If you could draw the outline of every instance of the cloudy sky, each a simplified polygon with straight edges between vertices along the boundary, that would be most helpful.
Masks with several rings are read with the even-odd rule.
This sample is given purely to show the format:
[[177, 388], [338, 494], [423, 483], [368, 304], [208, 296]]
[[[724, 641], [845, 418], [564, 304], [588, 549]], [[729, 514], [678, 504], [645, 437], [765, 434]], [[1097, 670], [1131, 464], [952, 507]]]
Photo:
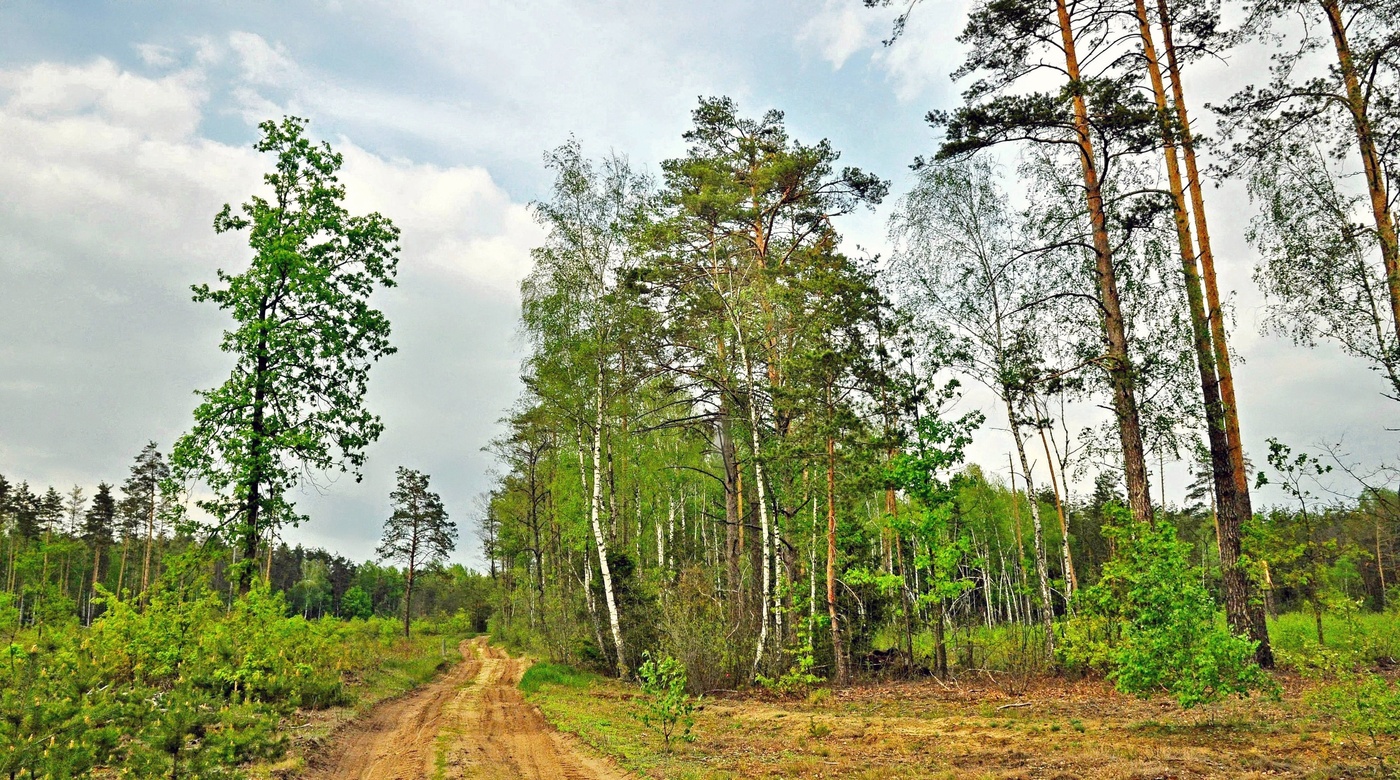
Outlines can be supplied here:
[[[404, 231], [399, 286], [381, 296], [400, 351], [374, 370], [369, 403], [387, 422], [385, 436], [371, 448], [362, 484], [345, 479], [297, 500], [313, 520], [287, 537], [366, 559], [376, 544], [397, 464], [426, 470], [458, 521], [470, 521], [473, 497], [488, 486], [489, 461], [480, 451], [518, 391], [517, 287], [539, 234], [527, 206], [548, 191], [540, 154], [574, 134], [590, 153], [622, 152], [649, 169], [682, 150], [681, 136], [698, 95], [728, 94], [751, 114], [778, 107], [800, 139], [830, 138], [848, 162], [893, 179], [896, 194], [909, 186], [908, 163], [937, 140], [920, 119], [930, 109], [952, 105], [962, 0], [927, 0], [896, 47], [883, 48], [892, 12], [864, 9], [858, 0], [729, 0], [641, 3], [612, 0], [465, 1], [25, 2], [0, 3], [0, 336], [0, 475], [41, 485], [118, 483], [147, 439], [167, 447], [189, 423], [195, 389], [217, 384], [229, 366], [217, 348], [223, 315], [189, 300], [189, 286], [247, 261], [239, 236], [214, 236], [210, 221], [221, 206], [255, 193], [267, 163], [251, 150], [258, 121], [290, 113], [311, 119], [313, 133], [342, 150], [351, 209], [382, 211]], [[1249, 214], [1241, 188], [1228, 184], [1217, 194], [1216, 234], [1237, 318], [1236, 348], [1247, 361], [1238, 374], [1247, 446], [1262, 463], [1266, 435], [1301, 444], [1343, 438], [1358, 458], [1375, 461], [1394, 453], [1395, 410], [1372, 373], [1328, 349], [1302, 351], [1258, 332], [1262, 303], [1249, 277], [1253, 259], [1242, 238]], [[1192, 74], [1200, 101], [1223, 96], [1261, 70], [1254, 52]], [[847, 241], [877, 252], [882, 248], [887, 207], [846, 221]], [[987, 464], [1004, 462], [1007, 445], [994, 419], [973, 454]], [[479, 562], [478, 545], [468, 532], [457, 558]]]

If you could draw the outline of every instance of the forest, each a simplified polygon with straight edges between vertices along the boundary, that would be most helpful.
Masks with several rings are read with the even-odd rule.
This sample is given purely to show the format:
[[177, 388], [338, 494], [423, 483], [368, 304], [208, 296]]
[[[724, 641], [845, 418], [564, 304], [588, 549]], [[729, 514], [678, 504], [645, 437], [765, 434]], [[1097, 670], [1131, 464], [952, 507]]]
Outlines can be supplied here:
[[[494, 465], [476, 506], [447, 506], [424, 472], [399, 466], [375, 557], [363, 562], [285, 541], [289, 529], [337, 522], [299, 509], [296, 497], [387, 466], [370, 455], [386, 424], [366, 400], [371, 372], [398, 349], [380, 301], [409, 257], [391, 217], [350, 208], [340, 153], [294, 115], [258, 125], [263, 189], [214, 215], [213, 231], [246, 240], [248, 261], [190, 282], [193, 302], [223, 316], [227, 380], [201, 390], [181, 436], [136, 448], [127, 474], [94, 475], [96, 488], [0, 480], [0, 777], [336, 777], [325, 756], [357, 718], [427, 690], [442, 713], [447, 692], [506, 685], [544, 729], [561, 728], [624, 769], [648, 776], [1243, 776], [1247, 772], [1307, 776], [1394, 775], [1400, 765], [1400, 462], [1356, 456], [1343, 440], [1289, 441], [1260, 429], [1268, 451], [1247, 450], [1240, 420], [1256, 399], [1236, 388], [1242, 327], [1213, 250], [1225, 233], [1247, 239], [1254, 281], [1267, 304], [1260, 328], [1298, 353], [1331, 348], [1368, 370], [1372, 384], [1349, 389], [1400, 403], [1400, 253], [1391, 176], [1400, 164], [1400, 9], [1388, 0], [1213, 3], [1170, 0], [977, 0], [961, 22], [958, 104], [926, 114], [929, 148], [900, 173], [847, 165], [863, 152], [792, 132], [787, 113], [721, 95], [698, 98], [675, 155], [650, 169], [621, 149], [599, 154], [573, 136], [542, 155], [551, 189], [529, 205], [541, 236], [520, 287], [521, 393], [482, 448]], [[1191, 94], [1193, 68], [1264, 41], [1275, 53], [1259, 81], [1209, 105]], [[1100, 745], [1211, 746], [1224, 763], [1198, 770], [1186, 757], [1149, 771], [1137, 751], [1036, 764], [1094, 729]], [[1028, 749], [919, 763], [908, 755], [943, 743], [918, 717]], [[424, 732], [423, 776], [473, 776], [462, 726]], [[854, 217], [881, 214], [887, 249], [869, 252], [842, 234]], [[1242, 184], [1254, 213], [1245, 225], [1222, 214], [1217, 182]], [[914, 0], [898, 14], [884, 47], [901, 48], [910, 16], [936, 10]], [[1186, 485], [1167, 480], [1167, 464], [1185, 466]], [[460, 562], [459, 545], [483, 562], [479, 572]], [[1394, 437], [1393, 415], [1367, 432]]]

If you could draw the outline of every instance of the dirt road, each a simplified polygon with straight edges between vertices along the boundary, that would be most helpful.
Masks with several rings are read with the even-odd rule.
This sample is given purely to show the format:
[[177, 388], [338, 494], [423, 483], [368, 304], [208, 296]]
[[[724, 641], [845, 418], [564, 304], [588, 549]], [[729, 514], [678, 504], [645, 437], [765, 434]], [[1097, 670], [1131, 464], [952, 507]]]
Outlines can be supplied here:
[[584, 754], [567, 738], [550, 727], [536, 709], [524, 701], [516, 685], [526, 665], [525, 659], [514, 658], [480, 638], [459, 645], [464, 659], [444, 677], [408, 695], [386, 703], [339, 731], [332, 745], [303, 777], [309, 780], [418, 780], [422, 778], [487, 778], [491, 780], [523, 778], [569, 778], [573, 780], [619, 780], [627, 775], [608, 763]]

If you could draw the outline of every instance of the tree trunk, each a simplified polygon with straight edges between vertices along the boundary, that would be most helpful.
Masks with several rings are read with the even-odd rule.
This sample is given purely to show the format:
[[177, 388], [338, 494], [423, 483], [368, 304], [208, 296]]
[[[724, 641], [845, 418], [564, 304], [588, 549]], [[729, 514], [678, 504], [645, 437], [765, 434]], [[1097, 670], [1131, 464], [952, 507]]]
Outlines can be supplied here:
[[603, 373], [600, 365], [597, 377], [598, 384], [595, 399], [595, 421], [593, 451], [593, 477], [591, 511], [591, 523], [599, 558], [600, 570], [613, 640], [616, 653], [616, 667], [620, 679], [628, 679], [628, 669], [613, 585], [607, 554], [607, 544], [600, 522], [602, 506], [602, 445], [604, 402], [603, 385]]
[[730, 429], [730, 418], [726, 410], [722, 409], [718, 423], [720, 452], [724, 470], [725, 534], [725, 558], [731, 623], [737, 627], [742, 614], [742, 575], [740, 561], [740, 530], [742, 519], [740, 515], [739, 474], [736, 449]]
[[850, 681], [839, 622], [836, 600], [836, 531], [837, 527], [835, 504], [835, 460], [834, 437], [828, 436], [826, 440], [827, 466], [827, 549], [826, 572], [826, 598], [832, 638], [834, 661], [836, 668], [835, 684], [839, 687], [844, 686]]
[[1038, 429], [1047, 458], [1047, 466], [1054, 495], [1056, 509], [1062, 532], [1062, 564], [1065, 583], [1065, 598], [1067, 609], [1071, 601], [1073, 594], [1078, 588], [1078, 583], [1072, 556], [1067, 518], [1059, 488], [1059, 481], [1055, 475], [1054, 462], [1044, 428]]
[[[1140, 421], [1137, 408], [1126, 334], [1102, 194], [1086, 102], [1081, 90], [1075, 90], [1073, 98], [1073, 115], [1091, 225], [1097, 280], [1100, 294], [1101, 320], [1107, 345], [1104, 361], [1112, 390], [1112, 402], [1120, 439], [1129, 508], [1138, 522], [1151, 523], [1153, 518]], [[1073, 28], [1066, 0], [1055, 0], [1068, 76], [1072, 86], [1077, 86], [1081, 81]]]
[[142, 589], [143, 597], [149, 586], [152, 557], [152, 550], [154, 542], [154, 529], [156, 509], [155, 492], [153, 488], [148, 512], [145, 547], [142, 571]]
[[1010, 396], [1012, 392], [1004, 387], [1003, 391], [1013, 439], [1020, 461], [1033, 523], [1033, 542], [1039, 588], [1042, 604], [1042, 622], [1045, 633], [1045, 643], [1047, 655], [1052, 658], [1055, 650], [1055, 639], [1053, 623], [1054, 614], [1043, 529], [1038, 502], [1034, 494], [1029, 463], [1019, 425]]
[[1368, 193], [1380, 246], [1396, 333], [1400, 335], [1400, 246], [1397, 242], [1397, 231], [1390, 207], [1387, 182], [1376, 146], [1363, 90], [1350, 47], [1339, 0], [1321, 0], [1321, 6], [1327, 18], [1338, 60], [1339, 70], [1345, 86], [1348, 108], [1352, 116], [1358, 146], [1367, 183]]
[[[1227, 618], [1233, 630], [1256, 641], [1255, 661], [1262, 667], [1271, 668], [1274, 662], [1268, 633], [1266, 605], [1254, 595], [1253, 579], [1241, 561], [1243, 525], [1252, 519], [1252, 508], [1233, 382], [1233, 375], [1202, 189], [1179, 64], [1174, 44], [1171, 19], [1166, 0], [1156, 0], [1168, 66], [1177, 131], [1187, 176], [1186, 189], [1189, 193], [1200, 262], [1200, 276], [1194, 285], [1187, 279], [1188, 296], [1190, 300], [1199, 362], [1209, 355], [1211, 372], [1202, 367], [1203, 396], [1206, 406], [1214, 478], [1218, 499], [1217, 526]], [[1140, 20], [1144, 31], [1144, 45], [1148, 49], [1158, 107], [1166, 121], [1167, 103], [1142, 1], [1138, 0]], [[1171, 159], [1176, 153], [1175, 137], [1164, 123], [1164, 135], [1167, 141], [1169, 176], [1174, 178], [1173, 191], [1179, 221], [1184, 219], [1186, 207], [1181, 191], [1180, 169]], [[1200, 291], [1199, 283], [1204, 282], [1210, 343], [1203, 345], [1197, 324]], [[1196, 263], [1186, 259], [1190, 238], [1189, 230], [1183, 250], [1183, 266], [1189, 277], [1195, 275]], [[1212, 395], [1208, 373], [1214, 373], [1216, 392]], [[1212, 396], [1219, 409], [1212, 420]], [[1223, 453], [1217, 432], [1223, 433]]]
[[415, 576], [414, 565], [412, 558], [410, 558], [406, 579], [406, 589], [404, 601], [404, 635], [405, 639], [410, 638], [411, 616], [411, 601]]

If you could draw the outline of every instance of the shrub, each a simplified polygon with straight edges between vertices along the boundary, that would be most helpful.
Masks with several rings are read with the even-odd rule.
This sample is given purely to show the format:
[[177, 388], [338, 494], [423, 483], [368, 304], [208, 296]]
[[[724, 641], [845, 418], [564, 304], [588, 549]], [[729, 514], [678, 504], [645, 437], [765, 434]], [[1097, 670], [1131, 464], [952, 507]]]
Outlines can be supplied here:
[[[1379, 774], [1383, 777], [1393, 777], [1387, 758], [1391, 750], [1379, 740], [1383, 736], [1400, 736], [1400, 683], [1393, 683], [1376, 674], [1356, 674], [1344, 669], [1335, 670], [1338, 682], [1317, 689], [1309, 695], [1309, 702], [1322, 713], [1339, 724], [1341, 729], [1353, 746], [1369, 755], [1378, 765]], [[1366, 737], [1364, 741], [1356, 740], [1357, 736]]]
[[1116, 623], [1119, 639], [1107, 652], [1110, 667], [1109, 676], [1121, 691], [1145, 697], [1157, 691], [1168, 691], [1184, 708], [1211, 702], [1230, 695], [1246, 696], [1255, 691], [1274, 691], [1274, 681], [1253, 662], [1254, 642], [1231, 634], [1220, 620], [1217, 606], [1202, 584], [1199, 569], [1191, 565], [1189, 545], [1178, 540], [1173, 526], [1165, 523], [1150, 525], [1133, 521], [1124, 511], [1117, 511], [1118, 524], [1104, 529], [1117, 543], [1117, 555], [1105, 565], [1100, 582], [1084, 590], [1082, 604], [1088, 612]]
[[685, 667], [671, 657], [667, 656], [658, 661], [653, 658], [649, 652], [645, 652], [638, 674], [643, 694], [644, 708], [639, 717], [645, 725], [655, 728], [662, 734], [665, 751], [670, 752], [672, 735], [684, 741], [693, 741], [692, 729], [694, 721], [695, 700], [686, 692], [687, 678]]

